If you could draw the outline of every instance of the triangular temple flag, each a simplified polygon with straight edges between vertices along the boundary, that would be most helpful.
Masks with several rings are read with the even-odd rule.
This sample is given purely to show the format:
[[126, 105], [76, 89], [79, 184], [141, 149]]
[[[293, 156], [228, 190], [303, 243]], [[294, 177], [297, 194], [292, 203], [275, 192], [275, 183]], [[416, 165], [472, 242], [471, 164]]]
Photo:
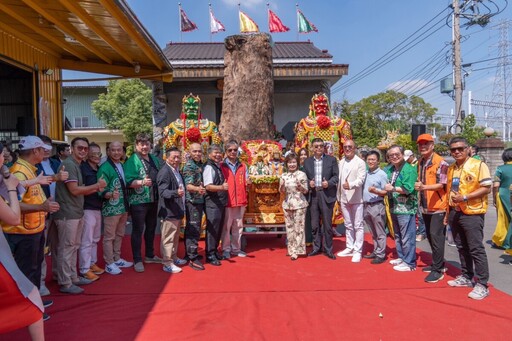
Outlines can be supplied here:
[[183, 32], [187, 32], [192, 31], [197, 29], [197, 25], [190, 20], [189, 20], [187, 16], [180, 6], [179, 8], [180, 12], [180, 31]]
[[306, 19], [302, 12], [298, 9], [297, 8], [298, 24], [298, 32], [301, 33], [309, 33], [313, 31], [318, 32], [317, 28], [311, 22]]
[[211, 6], [209, 10], [210, 18], [210, 30], [212, 34], [215, 33], [217, 33], [221, 31], [225, 31], [225, 27], [224, 26], [220, 21], [216, 19], [211, 8]]
[[268, 10], [269, 31], [272, 33], [282, 32], [286, 32], [290, 30], [289, 27], [285, 26], [280, 19], [274, 12], [269, 9]]
[[243, 33], [250, 33], [259, 32], [259, 28], [257, 24], [249, 17], [243, 12], [239, 10], [240, 28], [240, 32]]

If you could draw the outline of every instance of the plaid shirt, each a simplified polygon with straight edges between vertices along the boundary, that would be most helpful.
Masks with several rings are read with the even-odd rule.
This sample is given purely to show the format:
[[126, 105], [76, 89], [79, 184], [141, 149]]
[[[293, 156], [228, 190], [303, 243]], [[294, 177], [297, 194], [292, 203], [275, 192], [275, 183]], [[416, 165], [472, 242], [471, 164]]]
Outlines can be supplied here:
[[314, 157], [314, 165], [315, 183], [315, 187], [321, 187], [322, 185], [322, 176], [323, 158], [323, 154], [322, 156], [319, 160]]

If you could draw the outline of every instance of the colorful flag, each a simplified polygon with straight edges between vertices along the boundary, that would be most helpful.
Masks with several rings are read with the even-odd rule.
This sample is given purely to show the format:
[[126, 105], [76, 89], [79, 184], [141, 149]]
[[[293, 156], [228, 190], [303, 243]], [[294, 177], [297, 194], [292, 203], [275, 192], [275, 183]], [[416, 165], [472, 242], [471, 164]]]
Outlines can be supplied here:
[[313, 31], [318, 32], [317, 28], [310, 22], [306, 19], [302, 12], [298, 9], [297, 8], [298, 24], [298, 32], [301, 33], [309, 33]]
[[221, 31], [225, 31], [225, 27], [224, 26], [220, 21], [216, 19], [211, 8], [211, 6], [209, 10], [210, 18], [210, 30], [212, 34], [215, 33], [217, 33]]
[[280, 19], [274, 12], [269, 9], [268, 10], [269, 31], [272, 33], [282, 32], [286, 32], [290, 30], [289, 27], [285, 26]]
[[183, 32], [187, 32], [192, 31], [197, 29], [197, 28], [196, 24], [189, 20], [187, 16], [180, 6], [179, 11], [180, 9], [180, 31]]
[[259, 32], [259, 28], [257, 24], [249, 17], [243, 12], [239, 10], [240, 28], [240, 32], [243, 33], [250, 33]]

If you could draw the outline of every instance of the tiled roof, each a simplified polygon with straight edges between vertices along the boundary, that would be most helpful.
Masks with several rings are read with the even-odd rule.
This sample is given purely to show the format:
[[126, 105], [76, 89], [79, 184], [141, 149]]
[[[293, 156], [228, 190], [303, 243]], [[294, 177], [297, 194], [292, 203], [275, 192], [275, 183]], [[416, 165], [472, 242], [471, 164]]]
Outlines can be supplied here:
[[[215, 60], [223, 60], [225, 51], [224, 43], [220, 42], [210, 43], [176, 43], [170, 42], [163, 51], [165, 55], [171, 62], [182, 61]], [[273, 49], [273, 59], [325, 59], [330, 63], [333, 56], [325, 50], [320, 50], [310, 42], [275, 42]]]

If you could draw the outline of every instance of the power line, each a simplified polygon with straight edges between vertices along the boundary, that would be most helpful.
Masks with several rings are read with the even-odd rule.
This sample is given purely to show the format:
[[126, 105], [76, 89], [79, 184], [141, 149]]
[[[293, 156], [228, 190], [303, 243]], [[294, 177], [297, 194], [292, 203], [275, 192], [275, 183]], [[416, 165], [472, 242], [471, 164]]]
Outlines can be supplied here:
[[[383, 64], [386, 60], [393, 59], [404, 53], [396, 54], [412, 43], [419, 38], [417, 36], [412, 42], [406, 43], [410, 40], [419, 32], [435, 20], [451, 7], [446, 7], [435, 16], [409, 36], [386, 53], [371, 64], [359, 72], [350, 80], [346, 84], [341, 84], [333, 89], [331, 93], [337, 92], [349, 86], [362, 79], [371, 73], [372, 73], [387, 63]], [[421, 33], [420, 37], [437, 25], [439, 24], [439, 21], [432, 25], [426, 32]], [[400, 47], [405, 44], [407, 44], [404, 47]], [[441, 19], [444, 20], [445, 16]], [[394, 51], [398, 49], [395, 53]]]

